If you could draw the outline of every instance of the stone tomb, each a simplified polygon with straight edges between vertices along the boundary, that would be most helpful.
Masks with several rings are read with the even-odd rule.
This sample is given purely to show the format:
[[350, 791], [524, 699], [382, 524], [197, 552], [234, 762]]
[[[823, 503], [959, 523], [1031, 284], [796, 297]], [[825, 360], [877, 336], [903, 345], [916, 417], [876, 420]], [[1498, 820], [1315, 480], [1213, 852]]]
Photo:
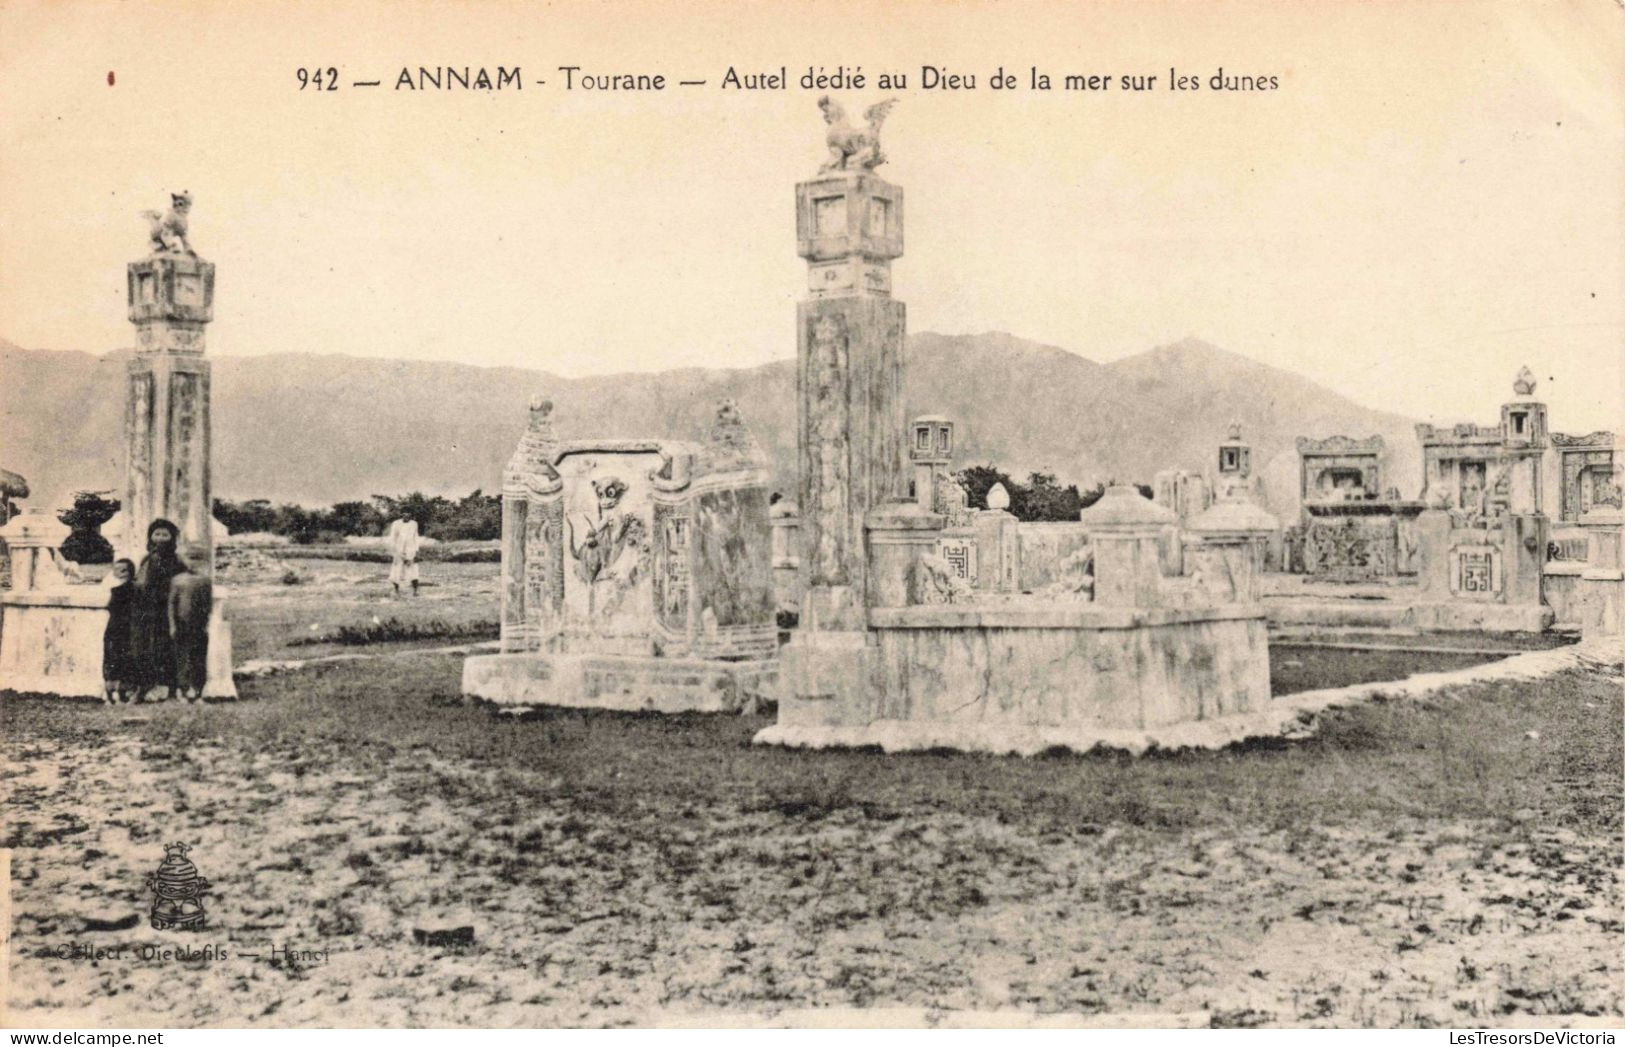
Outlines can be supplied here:
[[663, 440], [557, 440], [548, 401], [532, 405], [530, 425], [504, 474], [501, 653], [467, 659], [463, 679], [464, 695], [503, 704], [572, 706], [657, 711], [735, 711], [751, 706], [774, 677], [777, 642], [766, 470], [762, 454], [732, 403], [723, 404], [704, 443]]

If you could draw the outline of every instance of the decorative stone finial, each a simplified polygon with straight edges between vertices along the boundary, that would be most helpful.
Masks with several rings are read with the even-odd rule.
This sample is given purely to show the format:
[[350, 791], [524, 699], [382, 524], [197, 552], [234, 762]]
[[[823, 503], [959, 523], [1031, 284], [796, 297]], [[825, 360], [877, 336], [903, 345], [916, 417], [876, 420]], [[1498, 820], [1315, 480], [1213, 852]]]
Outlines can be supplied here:
[[1537, 379], [1527, 366], [1523, 366], [1515, 378], [1514, 387], [1515, 393], [1519, 396], [1529, 396], [1533, 394], [1537, 383]]
[[188, 191], [183, 190], [179, 193], [172, 193], [170, 210], [163, 215], [151, 210], [141, 212], [142, 216], [148, 220], [151, 249], [154, 254], [171, 254], [196, 255], [187, 240], [189, 215], [192, 200]]
[[1010, 503], [1010, 494], [1002, 482], [994, 484], [987, 494], [986, 503], [988, 509], [1001, 511], [1008, 510]]
[[1228, 441], [1237, 442], [1241, 441], [1242, 427], [1240, 421], [1232, 421], [1229, 426], [1227, 437]]
[[538, 476], [551, 480], [558, 476], [550, 458], [557, 442], [551, 417], [554, 405], [550, 399], [540, 395], [532, 397], [529, 403], [529, 423], [508, 464], [507, 471], [517, 477]]
[[759, 444], [744, 421], [736, 401], [729, 397], [719, 404], [709, 435], [706, 456], [706, 469], [712, 471], [760, 465], [764, 460]]
[[880, 128], [897, 99], [891, 98], [868, 107], [864, 112], [867, 128], [854, 128], [849, 125], [844, 108], [826, 94], [820, 97], [818, 105], [828, 126], [825, 139], [829, 152], [829, 159], [820, 169], [820, 174], [856, 169], [872, 170], [886, 161], [879, 140]]

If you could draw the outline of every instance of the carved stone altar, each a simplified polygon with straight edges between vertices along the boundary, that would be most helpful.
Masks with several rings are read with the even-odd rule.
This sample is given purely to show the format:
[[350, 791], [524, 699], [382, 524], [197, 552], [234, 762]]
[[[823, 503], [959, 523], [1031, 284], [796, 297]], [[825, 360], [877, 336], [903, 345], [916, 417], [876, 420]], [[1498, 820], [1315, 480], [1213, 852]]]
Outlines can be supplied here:
[[[901, 415], [903, 306], [890, 298], [889, 261], [902, 254], [901, 191], [866, 174], [806, 181], [796, 188], [800, 253], [809, 262], [810, 297], [799, 306], [798, 364], [801, 566], [807, 590], [799, 630], [784, 651], [778, 722], [756, 735], [760, 743], [805, 746], [882, 745], [889, 750], [940, 746], [1032, 751], [1035, 737], [1087, 750], [1107, 731], [1154, 728], [1193, 719], [1250, 712], [1269, 700], [1264, 611], [1256, 603], [1187, 605], [1184, 587], [1164, 583], [1157, 541], [1176, 519], [1131, 488], [1115, 487], [1080, 520], [1078, 529], [1095, 537], [1091, 548], [1072, 550], [1058, 594], [1021, 594], [1020, 531], [994, 492], [962, 536], [944, 530], [953, 507], [925, 491], [938, 477], [939, 440], [952, 444], [946, 419], [927, 416], [906, 430]], [[910, 499], [901, 440], [910, 435], [917, 478]], [[959, 573], [970, 552], [975, 549], [974, 588]]]
[[559, 440], [554, 433], [550, 401], [534, 401], [529, 425], [504, 473], [501, 655], [472, 657], [464, 664], [464, 694], [511, 705], [558, 705], [669, 711], [736, 711], [757, 699], [775, 671], [776, 632], [765, 461], [734, 403], [723, 403], [705, 440]]

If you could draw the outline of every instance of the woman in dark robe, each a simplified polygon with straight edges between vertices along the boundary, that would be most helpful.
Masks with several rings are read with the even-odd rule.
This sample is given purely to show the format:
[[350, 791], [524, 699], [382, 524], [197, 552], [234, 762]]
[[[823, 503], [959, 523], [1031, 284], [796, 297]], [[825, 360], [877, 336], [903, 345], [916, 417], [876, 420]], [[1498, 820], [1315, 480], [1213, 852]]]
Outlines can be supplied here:
[[179, 531], [171, 521], [160, 518], [150, 523], [147, 534], [147, 554], [141, 562], [136, 579], [131, 634], [132, 669], [143, 700], [156, 688], [165, 688], [165, 697], [173, 697], [177, 676], [177, 662], [170, 621], [170, 592], [172, 578], [187, 570], [175, 551]]

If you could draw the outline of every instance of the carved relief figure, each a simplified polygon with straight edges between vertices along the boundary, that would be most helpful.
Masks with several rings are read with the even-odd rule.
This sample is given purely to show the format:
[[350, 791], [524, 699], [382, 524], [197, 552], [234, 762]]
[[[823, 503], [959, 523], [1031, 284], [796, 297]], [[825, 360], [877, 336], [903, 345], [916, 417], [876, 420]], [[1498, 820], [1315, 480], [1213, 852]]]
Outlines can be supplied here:
[[620, 504], [627, 491], [627, 483], [614, 476], [592, 478], [593, 501], [584, 509], [573, 512], [568, 519], [569, 549], [577, 577], [588, 585], [588, 617], [612, 616], [619, 607], [625, 595], [642, 577], [648, 555], [647, 533], [642, 519], [621, 509]]
[[195, 254], [187, 239], [190, 207], [192, 202], [189, 192], [183, 191], [177, 194], [171, 194], [171, 206], [168, 212], [161, 216], [154, 210], [143, 211], [141, 216], [148, 220], [151, 246], [154, 253]]
[[848, 341], [842, 318], [827, 314], [813, 319], [810, 335], [809, 385], [811, 391], [809, 454], [812, 460], [810, 474], [815, 489], [810, 492], [809, 508], [816, 506], [823, 524], [815, 529], [815, 546], [812, 552], [812, 579], [825, 584], [839, 584], [845, 580], [842, 537], [849, 517], [848, 495], [850, 477], [848, 407], [846, 394]]
[[1459, 508], [1470, 518], [1479, 518], [1485, 514], [1486, 507], [1485, 498], [1486, 464], [1482, 462], [1463, 462], [1460, 468], [1460, 487]]
[[890, 110], [896, 103], [896, 99], [887, 99], [864, 110], [865, 128], [853, 128], [849, 124], [843, 107], [825, 94], [819, 98], [818, 104], [827, 125], [826, 140], [830, 158], [820, 169], [821, 173], [854, 168], [871, 170], [885, 162], [879, 140], [880, 128]]

